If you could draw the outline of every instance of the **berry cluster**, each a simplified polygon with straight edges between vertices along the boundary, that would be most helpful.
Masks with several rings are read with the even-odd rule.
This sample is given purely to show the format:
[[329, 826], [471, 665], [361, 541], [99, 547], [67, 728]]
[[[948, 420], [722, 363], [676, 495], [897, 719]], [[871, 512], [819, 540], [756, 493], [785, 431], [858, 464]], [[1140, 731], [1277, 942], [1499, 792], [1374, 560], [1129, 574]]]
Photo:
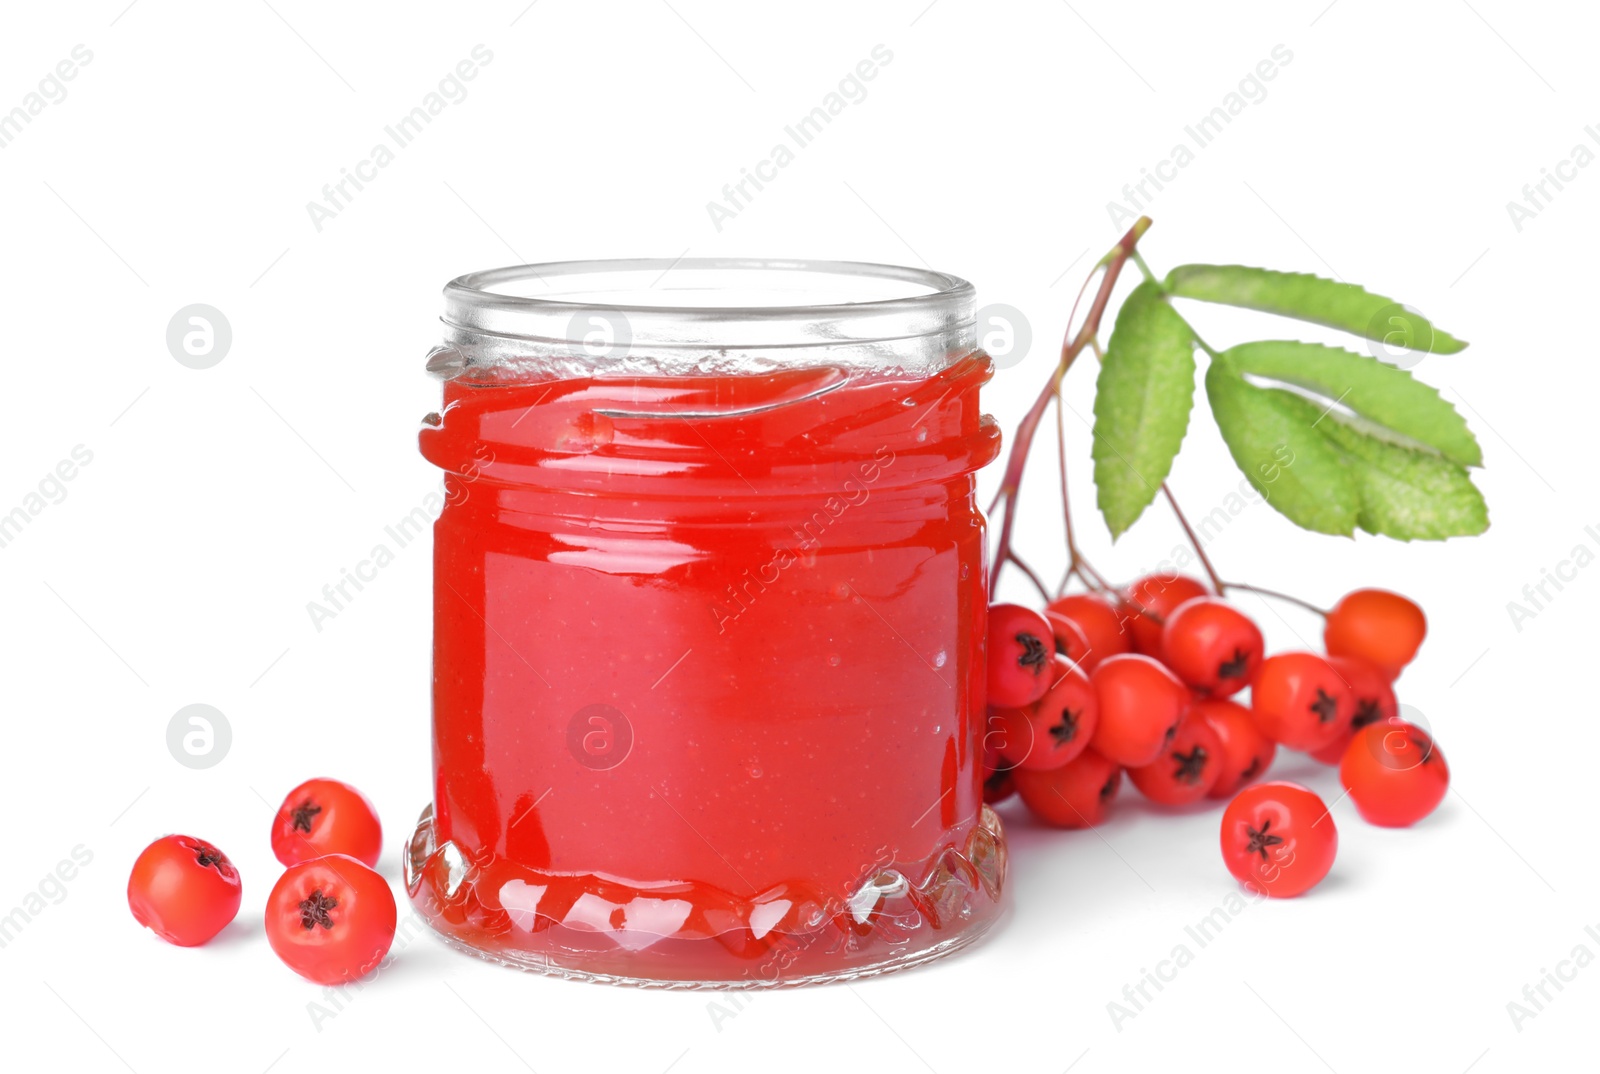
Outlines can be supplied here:
[[1279, 897], [1301, 894], [1325, 877], [1334, 859], [1338, 836], [1326, 805], [1309, 789], [1289, 782], [1261, 782], [1281, 745], [1339, 767], [1341, 781], [1363, 819], [1382, 826], [1409, 826], [1432, 812], [1445, 794], [1450, 774], [1429, 733], [1401, 719], [1392, 683], [1415, 655], [1427, 631], [1423, 612], [1407, 598], [1375, 588], [1350, 592], [1326, 616], [1323, 654], [1294, 651], [1267, 656], [1262, 633], [1253, 621], [1195, 578], [1149, 576], [1119, 591], [1102, 590], [1059, 597], [1041, 612], [1011, 603], [991, 606], [987, 673], [989, 705], [985, 750], [985, 800], [995, 804], [1015, 794], [1045, 824], [1073, 829], [1094, 827], [1107, 817], [1126, 773], [1138, 792], [1159, 806], [1187, 806], [1206, 798], [1230, 800], [1222, 819], [1222, 853], [1229, 871], [1253, 890]]
[[[266, 933], [271, 948], [292, 970], [319, 984], [336, 984], [357, 979], [372, 971], [389, 951], [397, 926], [397, 905], [387, 882], [375, 870], [382, 844], [381, 824], [370, 802], [352, 786], [335, 780], [313, 778], [288, 793], [275, 817], [270, 840], [275, 855], [287, 868], [271, 890], [266, 907]], [[240, 874], [228, 857], [210, 843], [183, 835], [167, 835], [148, 845], [132, 866], [127, 896], [134, 919], [171, 944], [188, 947], [207, 943], [234, 919], [243, 900]]]

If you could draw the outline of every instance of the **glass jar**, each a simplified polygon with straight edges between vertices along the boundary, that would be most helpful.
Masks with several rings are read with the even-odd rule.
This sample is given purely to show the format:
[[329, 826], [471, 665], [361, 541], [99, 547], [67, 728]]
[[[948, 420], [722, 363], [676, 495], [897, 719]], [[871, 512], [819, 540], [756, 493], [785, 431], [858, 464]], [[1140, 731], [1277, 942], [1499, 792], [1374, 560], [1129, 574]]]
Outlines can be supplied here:
[[422, 453], [446, 473], [447, 503], [435, 527], [433, 726], [435, 787], [406, 855], [406, 885], [417, 908], [445, 939], [490, 959], [557, 975], [635, 984], [744, 988], [852, 978], [920, 963], [973, 941], [1001, 912], [1005, 839], [981, 792], [987, 590], [973, 473], [999, 452], [999, 433], [977, 399], [992, 364], [976, 347], [972, 285], [942, 273], [861, 263], [691, 260], [549, 263], [468, 274], [446, 286], [446, 342], [429, 356], [445, 400], [420, 433]]

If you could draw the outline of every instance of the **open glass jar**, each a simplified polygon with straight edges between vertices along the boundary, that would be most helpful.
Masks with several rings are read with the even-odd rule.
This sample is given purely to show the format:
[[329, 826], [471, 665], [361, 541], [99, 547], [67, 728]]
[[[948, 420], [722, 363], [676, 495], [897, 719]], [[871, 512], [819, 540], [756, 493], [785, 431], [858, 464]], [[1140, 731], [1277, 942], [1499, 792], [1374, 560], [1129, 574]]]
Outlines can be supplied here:
[[945, 274], [864, 263], [692, 260], [549, 263], [468, 274], [446, 286], [446, 342], [429, 356], [445, 400], [420, 433], [423, 454], [446, 473], [447, 504], [435, 527], [433, 714], [435, 789], [406, 854], [406, 885], [417, 908], [443, 937], [487, 958], [550, 974], [664, 986], [755, 987], [852, 978], [920, 963], [973, 941], [1000, 913], [1006, 854], [1002, 829], [981, 795], [987, 589], [973, 473], [999, 452], [999, 433], [977, 400], [992, 364], [975, 346], [972, 285]]

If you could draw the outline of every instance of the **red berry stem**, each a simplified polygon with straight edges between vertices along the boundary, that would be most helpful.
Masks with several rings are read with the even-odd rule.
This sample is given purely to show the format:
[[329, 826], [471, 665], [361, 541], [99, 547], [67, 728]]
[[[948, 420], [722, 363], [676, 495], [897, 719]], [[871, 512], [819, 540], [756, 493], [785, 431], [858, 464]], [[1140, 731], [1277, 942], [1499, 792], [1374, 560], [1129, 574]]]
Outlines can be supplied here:
[[[1096, 267], [1104, 269], [1099, 286], [1082, 326], [1075, 335], [1071, 333], [1070, 321], [1059, 361], [1047, 383], [1018, 426], [1007, 461], [1000, 488], [989, 507], [990, 514], [1003, 501], [1004, 509], [991, 572], [991, 591], [997, 588], [1001, 571], [1006, 564], [1016, 562], [1011, 546], [1018, 492], [1034, 437], [1047, 409], [1052, 402], [1060, 406], [1059, 391], [1064, 376], [1083, 349], [1097, 338], [1100, 324], [1119, 276], [1141, 237], [1152, 224], [1150, 217], [1140, 217]], [[1078, 566], [1081, 560], [1074, 543], [1068, 541], [1072, 567]]]
[[1034, 586], [1044, 600], [1048, 602], [1054, 598], [1035, 570], [1030, 567], [1014, 552], [1009, 552], [1008, 561], [1016, 566]]
[[[1064, 424], [1064, 407], [1058, 393], [1055, 406], [1057, 447], [1061, 505], [1065, 523], [1069, 561], [1056, 595], [1062, 596], [1074, 575], [1079, 577], [1090, 591], [1105, 591], [1113, 588], [1103, 575], [1088, 562], [1077, 545], [1068, 489], [1066, 447]], [[1091, 344], [1098, 353], [1098, 340], [1091, 340]]]
[[[1161, 489], [1184, 533], [1209, 578], [1213, 592], [1223, 596], [1223, 584], [1196, 534], [1176, 500], [1169, 483], [1163, 482]], [[1147, 280], [1155, 282], [1155, 278], [1141, 257], [1136, 252], [1131, 255]], [[1097, 339], [1090, 343], [1097, 359], [1103, 362], [1104, 354]], [[1160, 616], [1152, 616], [1159, 622]]]
[[1279, 591], [1244, 583], [1227, 582], [1222, 579], [1204, 550], [1202, 545], [1175, 498], [1168, 484], [1163, 483], [1162, 490], [1173, 512], [1204, 569], [1215, 592], [1224, 597], [1229, 589], [1248, 591], [1288, 602], [1326, 618], [1329, 612], [1301, 598]]
[[1219, 582], [1219, 593], [1228, 590], [1241, 590], [1255, 593], [1294, 604], [1326, 619], [1329, 613], [1327, 610], [1301, 598], [1275, 590], [1250, 584], [1234, 582]]
[[1209, 579], [1214, 592], [1220, 596], [1224, 594], [1225, 586], [1206, 553], [1201, 543], [1175, 498], [1169, 484], [1163, 482], [1161, 488], [1176, 518], [1195, 552]]
[[[1137, 251], [1137, 244], [1153, 222], [1142, 216], [1099, 261], [1080, 288], [1071, 311], [1059, 361], [1046, 384], [1016, 429], [999, 489], [988, 506], [990, 516], [1003, 504], [1003, 512], [990, 575], [991, 592], [995, 592], [1004, 566], [1015, 565], [1048, 602], [1052, 596], [1038, 575], [1013, 549], [1012, 540], [1021, 482], [1032, 444], [1047, 409], [1054, 403], [1061, 500], [1069, 560], [1055, 596], [1063, 595], [1075, 575], [1092, 591], [1116, 591], [1103, 574], [1089, 563], [1078, 546], [1068, 490], [1062, 386], [1067, 371], [1086, 347], [1103, 360], [1098, 334], [1113, 291], [1125, 265], [1131, 260], [1147, 280], [1157, 280]], [[1161, 489], [1217, 596], [1225, 596], [1229, 589], [1249, 591], [1288, 602], [1327, 618], [1328, 612], [1306, 600], [1278, 591], [1244, 583], [1224, 582], [1166, 482]], [[1081, 327], [1074, 334], [1071, 325], [1096, 273], [1100, 273], [1099, 285]], [[1123, 598], [1123, 603], [1159, 624], [1164, 618], [1133, 599]], [[1198, 344], [1214, 358], [1218, 353], [1195, 334]]]

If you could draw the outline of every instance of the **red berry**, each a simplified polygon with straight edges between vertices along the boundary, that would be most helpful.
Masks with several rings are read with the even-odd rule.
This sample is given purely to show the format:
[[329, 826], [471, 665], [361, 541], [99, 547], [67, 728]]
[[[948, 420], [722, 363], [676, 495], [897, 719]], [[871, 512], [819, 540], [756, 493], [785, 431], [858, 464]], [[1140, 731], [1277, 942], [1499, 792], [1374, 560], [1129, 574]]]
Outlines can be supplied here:
[[1046, 609], [1044, 615], [1054, 635], [1055, 653], [1087, 671], [1091, 646], [1086, 634], [1073, 620], [1056, 612]]
[[995, 604], [990, 607], [987, 662], [988, 704], [998, 708], [1013, 708], [1027, 705], [1039, 699], [1053, 681], [1049, 674], [1054, 650], [1054, 635], [1048, 623], [1040, 613], [1016, 604]]
[[271, 842], [277, 860], [288, 866], [330, 854], [348, 855], [370, 866], [376, 866], [381, 850], [382, 837], [380, 821], [370, 802], [357, 790], [348, 784], [333, 779], [312, 779], [298, 786], [286, 796], [274, 820]]
[[1036, 735], [1031, 719], [1031, 706], [1019, 708], [989, 708], [985, 741], [986, 748], [992, 751], [996, 759], [996, 766], [1009, 770], [1018, 766], [1032, 751]]
[[1339, 764], [1350, 741], [1360, 729], [1377, 722], [1390, 720], [1398, 717], [1398, 704], [1390, 681], [1382, 671], [1366, 661], [1354, 658], [1330, 657], [1329, 662], [1344, 678], [1351, 688], [1353, 702], [1349, 721], [1329, 744], [1311, 753], [1320, 762], [1331, 765]]
[[1016, 790], [1011, 776], [1015, 765], [1004, 756], [999, 748], [1013, 733], [1010, 729], [1010, 725], [1000, 718], [1003, 710], [989, 710], [987, 730], [985, 736], [982, 756], [983, 800], [990, 804], [996, 804], [1009, 798]]
[[1264, 660], [1251, 687], [1252, 714], [1261, 732], [1273, 741], [1288, 747], [1309, 752], [1319, 749], [1335, 739], [1352, 718], [1353, 704], [1350, 688], [1344, 677], [1324, 658], [1310, 652], [1289, 652], [1275, 655]]
[[997, 769], [990, 772], [983, 781], [982, 798], [986, 804], [995, 805], [1007, 800], [1016, 793], [1015, 781], [1011, 769]]
[[1434, 811], [1448, 789], [1449, 775], [1447, 763], [1430, 735], [1421, 729], [1397, 718], [1368, 726], [1358, 732], [1348, 746], [1340, 766], [1340, 779], [1364, 820], [1376, 825], [1388, 827], [1407, 827]]
[[1088, 676], [1064, 658], [1057, 656], [1053, 665], [1054, 683], [1041, 699], [1025, 709], [993, 710], [990, 729], [998, 729], [1001, 734], [990, 739], [1002, 758], [1016, 769], [1043, 770], [1059, 767], [1077, 757], [1088, 745], [1097, 724], [1098, 702]]
[[1277, 746], [1259, 731], [1249, 709], [1231, 700], [1215, 699], [1202, 699], [1195, 702], [1192, 713], [1207, 723], [1217, 735], [1221, 743], [1222, 754], [1217, 767], [1217, 778], [1208, 794], [1215, 799], [1231, 798], [1237, 789], [1262, 776], [1274, 760]]
[[1035, 725], [1043, 728], [1045, 735], [1042, 743], [1050, 755], [1050, 763], [1042, 765], [1022, 765], [1026, 767], [1054, 768], [1073, 760], [1087, 748], [1098, 724], [1098, 698], [1089, 677], [1080, 666], [1070, 664], [1063, 658], [1058, 658], [1054, 668], [1056, 678], [1047, 693], [1033, 706]]
[[1154, 657], [1160, 656], [1164, 620], [1183, 603], [1194, 598], [1209, 595], [1207, 588], [1198, 579], [1178, 574], [1152, 574], [1133, 583], [1123, 591], [1123, 613], [1126, 617], [1126, 629], [1131, 633], [1134, 651]]
[[1131, 651], [1131, 636], [1122, 630], [1123, 615], [1111, 600], [1098, 594], [1079, 593], [1057, 598], [1048, 605], [1047, 611], [1068, 620], [1081, 630], [1088, 644], [1086, 655], [1079, 663], [1086, 672], [1092, 672], [1101, 661], [1111, 656]]
[[132, 869], [127, 890], [128, 903], [135, 919], [168, 943], [188, 947], [206, 943], [234, 919], [241, 904], [242, 890], [239, 873], [225, 855], [206, 841], [183, 835], [168, 835], [153, 842], [140, 853]]
[[1175, 806], [1192, 804], [1205, 797], [1219, 775], [1223, 754], [1221, 739], [1208, 723], [1191, 712], [1180, 723], [1176, 734], [1160, 756], [1151, 764], [1129, 769], [1128, 774], [1135, 787], [1147, 798], [1156, 803]]
[[266, 928], [269, 944], [282, 961], [301, 976], [320, 984], [337, 984], [358, 979], [375, 969], [391, 946], [397, 923], [397, 905], [386, 880], [355, 858], [336, 854], [305, 861], [290, 867], [273, 887], [266, 909]]
[[1162, 633], [1161, 658], [1186, 684], [1215, 696], [1228, 697], [1245, 687], [1257, 671], [1264, 656], [1264, 638], [1254, 622], [1219, 597], [1198, 597], [1185, 602], [1168, 615]]
[[1090, 744], [1092, 748], [1120, 766], [1140, 766], [1152, 763], [1175, 734], [1180, 720], [1190, 706], [1191, 696], [1187, 688], [1167, 669], [1151, 657], [1135, 654], [1122, 654], [1103, 661], [1091, 676], [1099, 707], [1098, 721]]
[[1225, 809], [1221, 826], [1221, 850], [1227, 870], [1250, 890], [1274, 897], [1293, 897], [1310, 889], [1328, 875], [1337, 851], [1337, 832], [1332, 818], [1321, 799], [1307, 788], [1290, 782], [1271, 782], [1245, 787]]
[[1017, 770], [1014, 775], [1017, 791], [1030, 812], [1048, 825], [1072, 829], [1090, 828], [1102, 822], [1120, 787], [1123, 769], [1090, 748], [1073, 761], [1059, 768], [1043, 771]]
[[1364, 659], [1376, 666], [1393, 681], [1414, 657], [1426, 634], [1426, 616], [1415, 603], [1396, 593], [1378, 589], [1364, 589], [1352, 592], [1343, 597], [1327, 617], [1324, 633], [1324, 644], [1329, 655]]
[[996, 769], [1011, 769], [1017, 762], [1012, 758], [1019, 758], [1025, 755], [1031, 740], [1026, 730], [1027, 718], [1026, 709], [1003, 709], [991, 707], [987, 710], [985, 735], [983, 741], [985, 775]]

